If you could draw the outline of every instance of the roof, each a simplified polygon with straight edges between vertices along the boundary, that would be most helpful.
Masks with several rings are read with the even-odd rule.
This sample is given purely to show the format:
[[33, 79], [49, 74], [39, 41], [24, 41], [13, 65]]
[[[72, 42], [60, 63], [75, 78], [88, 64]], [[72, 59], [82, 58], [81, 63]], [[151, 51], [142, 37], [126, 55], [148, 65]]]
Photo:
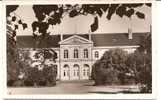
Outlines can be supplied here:
[[[58, 43], [61, 45], [74, 45], [87, 44], [91, 44], [94, 43], [90, 40], [89, 39], [88, 37], [87, 39], [82, 36], [86, 36], [87, 35], [79, 36], [77, 35], [73, 35], [69, 37], [65, 39], [64, 39]], [[88, 36], [89, 36], [89, 35], [88, 34]]]
[[132, 39], [130, 39], [128, 38], [128, 34], [126, 33], [120, 33], [122, 34], [118, 33], [114, 33], [116, 34], [94, 34], [91, 36], [93, 43], [94, 41], [94, 46], [128, 46], [139, 45], [142, 38], [143, 37], [148, 33], [133, 33], [132, 35]]
[[[33, 36], [17, 36], [17, 46], [20, 48], [33, 48], [35, 46], [36, 42], [36, 41]], [[56, 35], [52, 36], [49, 38], [44, 39], [46, 38], [44, 38], [42, 39], [40, 44], [39, 47], [39, 48], [52, 47], [59, 47], [58, 41], [59, 43], [60, 39], [60, 35]]]
[[[91, 34], [91, 38], [94, 44], [94, 46], [123, 46], [131, 46], [140, 44], [141, 38], [145, 36], [148, 33], [133, 33], [133, 39], [128, 39], [128, 34], [126, 33], [117, 33], [113, 34]], [[36, 40], [32, 37], [34, 36], [17, 36], [17, 46], [20, 48], [33, 48], [36, 43]], [[42, 44], [38, 47], [42, 48], [51, 47], [55, 47], [53, 48], [59, 47], [60, 37], [60, 35], [53, 35], [49, 38], [43, 39], [42, 40], [40, 44]], [[82, 34], [80, 35], [80, 34], [78, 35], [86, 39], [90, 39], [89, 38], [88, 34]], [[63, 35], [63, 39], [68, 39], [66, 38], [73, 36], [71, 35]]]

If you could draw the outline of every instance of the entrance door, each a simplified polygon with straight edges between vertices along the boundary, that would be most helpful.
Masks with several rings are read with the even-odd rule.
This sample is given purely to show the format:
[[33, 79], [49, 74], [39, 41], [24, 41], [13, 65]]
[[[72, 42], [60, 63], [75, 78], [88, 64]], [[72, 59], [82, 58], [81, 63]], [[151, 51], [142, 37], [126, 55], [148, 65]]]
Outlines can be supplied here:
[[63, 70], [63, 80], [70, 80], [70, 70], [68, 65], [64, 65]]
[[75, 64], [73, 67], [73, 80], [79, 80], [80, 78], [80, 69], [78, 64]]

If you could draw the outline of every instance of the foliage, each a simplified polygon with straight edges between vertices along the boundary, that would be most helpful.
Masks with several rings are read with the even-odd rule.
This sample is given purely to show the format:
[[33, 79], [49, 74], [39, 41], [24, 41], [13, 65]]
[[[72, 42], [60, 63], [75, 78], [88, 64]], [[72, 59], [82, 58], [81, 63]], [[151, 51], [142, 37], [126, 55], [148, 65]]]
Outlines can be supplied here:
[[[21, 61], [21, 66], [23, 66], [22, 70], [20, 71], [25, 74], [23, 78], [21, 79], [23, 83], [24, 86], [51, 86], [56, 85], [56, 79], [57, 73], [56, 73], [57, 71], [56, 66], [53, 65], [53, 63], [46, 62], [47, 60], [51, 62], [55, 62], [55, 59], [57, 59], [53, 57], [57, 57], [56, 53], [51, 49], [37, 49], [32, 51], [30, 50], [25, 50], [27, 51], [21, 50], [19, 51], [19, 55], [21, 55], [19, 59], [20, 63]], [[31, 52], [35, 52], [32, 56]]]
[[10, 13], [14, 11], [18, 8], [18, 5], [10, 5], [6, 6], [6, 16], [10, 16]]
[[136, 81], [136, 83], [142, 84], [141, 85], [141, 92], [148, 92], [146, 93], [152, 92], [152, 61], [151, 46], [151, 34], [146, 35], [148, 36], [142, 38], [142, 43], [141, 41], [140, 46], [135, 52], [135, 53], [129, 55], [127, 62], [128, 67], [129, 66], [135, 77], [134, 77]]
[[[7, 63], [7, 85], [10, 86], [15, 86], [19, 85], [20, 86], [24, 85], [28, 86], [32, 86], [36, 83], [38, 85], [46, 85], [45, 81], [46, 82], [49, 84], [55, 85], [56, 79], [55, 69], [53, 69], [53, 65], [49, 65], [51, 66], [45, 64], [46, 59], [50, 59], [55, 62], [55, 60], [57, 57], [56, 53], [51, 49], [47, 49], [39, 50], [36, 55], [42, 54], [43, 53], [44, 58], [42, 62], [41, 61], [41, 66], [47, 66], [43, 69], [46, 71], [39, 71], [39, 69], [35, 67], [31, 69], [32, 59], [29, 57], [30, 53], [29, 51], [18, 50], [16, 43], [16, 32], [18, 29], [20, 24], [21, 26], [22, 24], [23, 29], [27, 28], [27, 24], [22, 21], [17, 14], [13, 12], [18, 8], [18, 5], [8, 5], [6, 6], [7, 16], [7, 60], [8, 58]], [[25, 76], [20, 79], [19, 80], [19, 76], [22, 74], [25, 74]], [[48, 37], [45, 37], [46, 40], [48, 40]], [[45, 77], [43, 76], [45, 73]], [[43, 26], [44, 27], [47, 25]], [[52, 80], [51, 78], [52, 76]]]
[[7, 78], [8, 82], [9, 80], [13, 81], [18, 79], [17, 78], [18, 73], [17, 70], [18, 72], [17, 61], [16, 63], [17, 59], [17, 55], [16, 51], [17, 51], [15, 48], [15, 42], [11, 39], [10, 38], [7, 34], [7, 60], [8, 58], [7, 63]]
[[95, 85], [112, 84], [124, 84], [128, 83], [132, 84], [130, 82], [131, 78], [136, 84], [140, 84], [140, 92], [147, 93], [151, 93], [152, 91], [152, 65], [151, 46], [151, 34], [147, 34], [147, 36], [141, 38], [142, 42], [141, 41], [140, 46], [134, 53], [128, 54], [124, 51], [120, 49], [116, 49], [108, 51], [106, 51], [100, 60], [96, 61], [92, 68], [92, 78], [95, 82]]
[[[19, 64], [18, 59], [18, 55], [16, 43], [16, 31], [18, 28], [18, 24], [12, 23], [16, 21], [17, 21], [17, 17], [15, 16], [11, 16], [10, 13], [17, 9], [18, 5], [9, 5], [11, 6], [6, 6], [7, 24], [6, 29], [7, 27], [7, 33], [6, 31], [7, 35], [6, 33], [7, 37], [7, 85], [10, 86], [14, 85], [14, 81], [15, 83], [18, 79], [18, 77], [20, 69], [18, 66]], [[21, 21], [20, 18], [19, 21]], [[22, 24], [24, 24], [23, 22]]]
[[[109, 84], [117, 84], [121, 82], [124, 84], [125, 83], [121, 80], [124, 80], [124, 77], [118, 77], [122, 75], [125, 76], [126, 70], [127, 72], [127, 67], [125, 63], [125, 62], [127, 59], [127, 53], [124, 51], [120, 49], [113, 49], [115, 50], [110, 50], [105, 52], [101, 59], [99, 60], [93, 65], [92, 70], [92, 77], [94, 80], [96, 84], [96, 85]], [[102, 80], [104, 81], [99, 81]]]
[[94, 15], [94, 22], [95, 23], [91, 24], [91, 31], [93, 32], [97, 30], [98, 28], [98, 17], [102, 17], [103, 14], [106, 14], [106, 18], [109, 20], [111, 19], [112, 15], [116, 14], [117, 15], [121, 17], [125, 16], [130, 17], [133, 15], [135, 15], [139, 18], [142, 19], [146, 18], [145, 17], [144, 13], [141, 12], [135, 9], [135, 8], [140, 7], [144, 5], [151, 7], [151, 4], [149, 3], [137, 3], [135, 4], [86, 4], [80, 5], [76, 4], [70, 5], [33, 5], [33, 9], [35, 13], [35, 15], [38, 20], [38, 21], [33, 22], [32, 27], [33, 28], [33, 32], [34, 36], [35, 36], [39, 35], [37, 34], [38, 32], [40, 36], [41, 35], [46, 34], [46, 30], [47, 30], [49, 25], [54, 25], [59, 24], [61, 23], [64, 16], [67, 15], [70, 17], [75, 17], [81, 15], [85, 15], [85, 16], [89, 14]]

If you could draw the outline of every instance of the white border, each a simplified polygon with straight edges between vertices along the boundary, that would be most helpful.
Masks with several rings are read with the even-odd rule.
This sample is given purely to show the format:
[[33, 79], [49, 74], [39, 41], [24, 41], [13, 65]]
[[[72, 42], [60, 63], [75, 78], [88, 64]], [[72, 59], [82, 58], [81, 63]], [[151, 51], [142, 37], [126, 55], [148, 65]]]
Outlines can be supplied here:
[[9, 5], [9, 4], [13, 5], [14, 4], [24, 5], [25, 3], [25, 5], [38, 4], [97, 4], [112, 3], [148, 3], [155, 2], [155, 0], [3, 0], [2, 2], [5, 4]]
[[160, 83], [161, 85], [161, 80], [159, 76], [160, 74], [161, 76], [161, 66], [160, 68], [161, 62], [160, 63], [161, 56], [161, 52], [159, 52], [161, 49], [161, 45], [158, 43], [161, 43], [161, 38], [160, 40], [161, 34], [160, 35], [161, 31], [161, 27], [160, 29], [161, 23], [161, 18], [160, 20], [161, 16], [160, 10], [161, 8], [161, 2], [157, 2], [157, 7], [156, 5], [157, 9], [156, 7], [157, 10], [155, 11], [157, 16], [154, 18], [156, 18], [156, 22], [158, 23], [155, 23], [156, 25], [157, 38], [156, 39], [157, 44], [157, 48], [156, 48], [158, 52], [157, 53], [157, 66], [158, 64], [157, 69], [157, 94], [156, 92], [157, 96], [157, 99], [160, 100], [161, 99], [161, 95], [158, 94], [161, 93], [161, 87]]
[[[0, 77], [0, 100], [2, 98], [3, 94], [2, 95], [3, 85], [3, 79], [5, 78]], [[1, 29], [2, 25], [2, 17], [0, 19], [0, 41], [2, 41], [3, 37], [2, 39], [2, 35], [3, 31], [2, 33], [2, 27]], [[2, 49], [2, 44], [0, 44], [0, 54], [2, 54], [2, 50], [1, 47]], [[2, 66], [2, 56], [0, 56], [0, 63]], [[2, 72], [4, 71], [0, 70], [0, 76], [3, 76], [3, 73]], [[2, 12], [1, 10], [0, 12], [0, 16], [2, 16]], [[0, 5], [0, 9], [2, 9], [2, 5]], [[2, 1], [0, 1], [0, 4], [2, 4]], [[2, 67], [1, 65], [1, 69], [4, 69]]]
[[[1, 41], [2, 47], [1, 46], [2, 54], [2, 70], [1, 70], [3, 75], [1, 79], [2, 79], [2, 87], [3, 93], [2, 91], [3, 98], [12, 98], [23, 99], [21, 98], [30, 99], [68, 99], [66, 98], [71, 99], [155, 99], [156, 97], [156, 88], [157, 90], [156, 81], [156, 77], [157, 67], [160, 67], [158, 66], [157, 65], [157, 60], [154, 60], [155, 57], [156, 59], [157, 53], [157, 44], [155, 40], [156, 40], [157, 31], [156, 30], [156, 25], [155, 23], [157, 22], [156, 18], [154, 18], [156, 15], [155, 11], [156, 7], [156, 2], [152, 0], [141, 0], [143, 1], [137, 0], [116, 0], [118, 1], [112, 0], [90, 0], [78, 0], [80, 1], [72, 0], [55, 0], [49, 1], [51, 0], [41, 1], [42, 0], [36, 1], [38, 0], [32, 1], [27, 1], [23, 0], [19, 1], [16, 0], [12, 1], [4, 1], [2, 2], [3, 6], [2, 10], [3, 12], [2, 29], [2, 33], [3, 33], [1, 37], [2, 43]], [[152, 73], [153, 73], [152, 77], [153, 85], [152, 90], [152, 94], [97, 94], [79, 95], [40, 95], [8, 95], [7, 92], [6, 79], [6, 57], [6, 26], [6, 18], [5, 11], [6, 13], [5, 7], [6, 5], [10, 5], [14, 4], [23, 5], [42, 4], [72, 4], [96, 4], [101, 3], [99, 4], [110, 3], [146, 3], [152, 3], [152, 20], [153, 18], [152, 25], [152, 33], [156, 33], [152, 35], [152, 49], [153, 47], [152, 54], [153, 52], [152, 59], [153, 57], [152, 63], [153, 69]]]

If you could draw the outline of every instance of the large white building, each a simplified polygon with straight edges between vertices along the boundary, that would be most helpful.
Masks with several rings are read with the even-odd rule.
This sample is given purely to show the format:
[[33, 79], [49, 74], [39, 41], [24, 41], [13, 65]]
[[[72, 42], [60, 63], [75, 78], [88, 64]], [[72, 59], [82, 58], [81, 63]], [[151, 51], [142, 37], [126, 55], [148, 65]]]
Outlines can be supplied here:
[[[134, 52], [139, 45], [140, 42], [142, 37], [149, 33], [148, 32], [146, 33], [117, 33], [105, 34], [101, 33], [97, 34], [85, 34], [57, 35], [53, 35], [51, 39], [50, 40], [49, 39], [47, 44], [43, 44], [43, 42], [41, 48], [43, 48], [47, 45], [54, 50], [57, 54], [58, 58], [56, 59], [56, 63], [54, 63], [57, 67], [57, 78], [61, 80], [78, 80], [89, 79], [91, 75], [92, 66], [96, 60], [100, 59], [104, 52], [110, 49], [117, 48], [121, 48], [130, 53]], [[34, 40], [32, 36], [17, 36], [17, 39], [18, 47], [24, 49], [24, 50], [28, 48], [33, 48], [34, 44]]]

